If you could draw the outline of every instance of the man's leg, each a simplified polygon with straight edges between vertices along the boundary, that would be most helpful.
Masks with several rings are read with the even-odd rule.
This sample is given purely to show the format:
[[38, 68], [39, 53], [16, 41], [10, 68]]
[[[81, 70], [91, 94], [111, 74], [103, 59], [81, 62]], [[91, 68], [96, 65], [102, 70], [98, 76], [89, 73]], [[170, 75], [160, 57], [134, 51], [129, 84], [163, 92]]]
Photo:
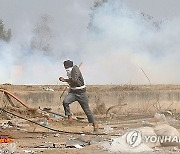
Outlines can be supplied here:
[[96, 122], [95, 121], [94, 117], [89, 107], [87, 93], [85, 92], [86, 93], [76, 94], [76, 99], [80, 104], [88, 119], [89, 123], [92, 123], [94, 128], [94, 131], [97, 131], [98, 130], [98, 126]]
[[[72, 93], [69, 93], [65, 98], [63, 102], [63, 107], [64, 107], [65, 115], [67, 115], [68, 116], [68, 118], [71, 116], [72, 116], [71, 110], [70, 110], [70, 106], [69, 106], [73, 102], [75, 101], [75, 94]], [[72, 118], [72, 117], [71, 118]]]

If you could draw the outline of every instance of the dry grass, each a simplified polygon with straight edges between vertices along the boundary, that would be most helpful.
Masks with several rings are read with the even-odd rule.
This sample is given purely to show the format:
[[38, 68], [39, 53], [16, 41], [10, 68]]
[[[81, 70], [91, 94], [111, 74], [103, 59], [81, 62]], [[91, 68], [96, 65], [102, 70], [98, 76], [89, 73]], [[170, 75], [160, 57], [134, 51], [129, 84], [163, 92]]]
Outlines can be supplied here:
[[103, 103], [99, 104], [96, 104], [96, 106], [93, 110], [93, 113], [98, 115], [99, 114], [103, 114], [101, 115], [105, 114], [107, 109], [106, 108], [105, 104]]

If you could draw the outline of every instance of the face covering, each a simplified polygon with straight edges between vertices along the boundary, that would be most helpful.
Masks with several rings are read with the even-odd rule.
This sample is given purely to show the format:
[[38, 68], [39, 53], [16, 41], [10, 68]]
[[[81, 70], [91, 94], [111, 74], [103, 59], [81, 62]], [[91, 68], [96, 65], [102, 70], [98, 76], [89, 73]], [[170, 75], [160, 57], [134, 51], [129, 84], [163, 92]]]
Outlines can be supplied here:
[[67, 68], [66, 70], [68, 78], [71, 78], [71, 72], [73, 67], [69, 67], [71, 68]]

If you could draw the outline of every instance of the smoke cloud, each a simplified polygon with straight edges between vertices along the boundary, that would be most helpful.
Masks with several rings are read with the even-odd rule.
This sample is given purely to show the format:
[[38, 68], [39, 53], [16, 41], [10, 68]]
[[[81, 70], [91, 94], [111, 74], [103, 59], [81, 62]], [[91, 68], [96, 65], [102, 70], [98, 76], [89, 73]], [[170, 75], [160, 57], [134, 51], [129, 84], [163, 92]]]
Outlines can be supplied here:
[[[60, 19], [52, 16], [53, 20], [50, 26], [52, 31], [51, 48], [50, 53], [46, 54], [42, 51], [30, 48], [31, 41], [34, 36], [33, 31], [35, 23], [25, 22], [21, 27], [21, 32], [19, 36], [13, 37], [12, 41], [8, 44], [0, 41], [0, 68], [1, 72], [0, 79], [1, 83], [9, 82], [15, 84], [57, 84], [59, 75], [65, 76], [66, 74], [62, 64], [65, 59], [72, 59], [75, 64], [83, 63], [81, 69], [87, 84], [125, 84], [129, 83], [136, 84], [148, 84], [148, 81], [141, 69], [142, 68], [146, 73], [150, 79], [152, 84], [180, 84], [179, 60], [180, 54], [179, 50], [180, 46], [178, 42], [180, 38], [180, 20], [178, 16], [164, 21], [154, 21], [154, 19], [150, 19], [145, 14], [144, 16], [139, 12], [129, 8], [120, 0], [111, 0], [97, 7], [93, 11], [89, 8], [84, 8], [78, 3], [73, 4], [72, 8], [73, 12], [77, 12], [77, 16], [63, 21]], [[61, 21], [62, 24], [74, 24], [70, 28], [65, 26], [57, 27], [56, 23]], [[91, 18], [87, 15], [91, 13]]]

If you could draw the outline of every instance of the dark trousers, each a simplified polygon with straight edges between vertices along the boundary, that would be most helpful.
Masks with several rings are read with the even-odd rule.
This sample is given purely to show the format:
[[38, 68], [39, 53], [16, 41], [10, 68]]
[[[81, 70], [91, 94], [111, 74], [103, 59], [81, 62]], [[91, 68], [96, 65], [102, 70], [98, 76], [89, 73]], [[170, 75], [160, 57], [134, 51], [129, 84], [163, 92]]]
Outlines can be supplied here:
[[64, 112], [65, 110], [65, 115], [72, 115], [71, 110], [70, 112], [70, 107], [69, 105], [75, 101], [78, 101], [86, 115], [88, 119], [89, 123], [94, 123], [95, 121], [94, 117], [89, 107], [87, 93], [85, 92], [81, 93], [69, 93], [65, 98], [63, 102]]

